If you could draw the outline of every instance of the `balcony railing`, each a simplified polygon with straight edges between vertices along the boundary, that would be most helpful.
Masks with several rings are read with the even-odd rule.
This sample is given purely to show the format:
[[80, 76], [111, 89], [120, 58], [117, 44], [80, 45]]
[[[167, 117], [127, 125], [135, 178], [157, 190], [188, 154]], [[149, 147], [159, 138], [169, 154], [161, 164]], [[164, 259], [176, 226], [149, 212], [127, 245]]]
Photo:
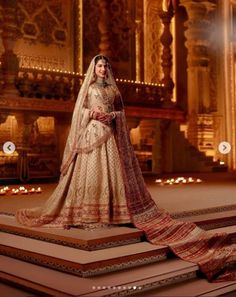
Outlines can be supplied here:
[[[19, 96], [29, 98], [52, 99], [63, 101], [75, 101], [84, 77], [83, 75], [76, 73], [58, 71], [35, 68], [20, 68], [16, 81], [16, 87], [19, 92]], [[116, 79], [116, 82], [125, 102], [125, 105], [131, 105], [157, 107], [161, 107], [165, 97], [165, 88], [162, 84], [147, 83], [121, 79]]]

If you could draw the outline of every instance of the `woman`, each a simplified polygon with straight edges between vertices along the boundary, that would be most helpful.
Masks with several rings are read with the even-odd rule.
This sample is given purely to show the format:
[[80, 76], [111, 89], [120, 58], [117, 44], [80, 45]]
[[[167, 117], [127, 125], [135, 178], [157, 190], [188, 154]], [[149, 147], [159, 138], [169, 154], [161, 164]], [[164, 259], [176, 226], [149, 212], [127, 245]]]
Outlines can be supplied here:
[[70, 225], [79, 225], [84, 227], [93, 228], [100, 224], [121, 224], [131, 222], [126, 200], [118, 152], [114, 135], [114, 120], [119, 111], [118, 110], [122, 108], [121, 103], [120, 94], [116, 86], [107, 58], [102, 56], [96, 56], [92, 61], [89, 67], [84, 81], [79, 93], [74, 110], [70, 132], [67, 141], [61, 168], [61, 176], [59, 184], [47, 202], [42, 208], [30, 209], [24, 209], [17, 212], [17, 220], [22, 224], [30, 226], [67, 227]]
[[235, 245], [231, 244], [227, 234], [212, 234], [201, 229], [193, 223], [174, 221], [167, 212], [157, 207], [146, 188], [139, 165], [133, 150], [126, 124], [122, 100], [111, 71], [108, 59], [103, 56], [95, 56], [91, 62], [87, 72], [86, 77], [80, 90], [73, 114], [71, 127], [67, 141], [62, 162], [60, 182], [54, 192], [44, 206], [40, 208], [19, 210], [16, 216], [18, 221], [22, 224], [30, 226], [37, 226], [66, 227], [70, 225], [78, 225], [88, 228], [93, 228], [100, 224], [120, 224], [132, 222], [133, 225], [145, 232], [147, 238], [151, 243], [168, 245], [172, 251], [182, 259], [198, 264], [202, 272], [206, 274], [209, 280], [226, 280], [235, 278], [234, 272], [222, 273], [222, 269], [228, 264], [236, 260]]

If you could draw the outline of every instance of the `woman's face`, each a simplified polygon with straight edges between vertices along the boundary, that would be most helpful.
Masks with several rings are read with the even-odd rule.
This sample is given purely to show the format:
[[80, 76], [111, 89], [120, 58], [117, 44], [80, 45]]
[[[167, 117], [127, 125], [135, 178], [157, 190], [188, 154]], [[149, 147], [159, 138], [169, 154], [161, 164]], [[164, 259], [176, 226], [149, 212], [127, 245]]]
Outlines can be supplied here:
[[95, 73], [97, 76], [97, 77], [101, 78], [105, 78], [107, 73], [107, 67], [108, 67], [107, 63], [104, 59], [100, 59], [100, 61], [99, 59], [95, 66]]

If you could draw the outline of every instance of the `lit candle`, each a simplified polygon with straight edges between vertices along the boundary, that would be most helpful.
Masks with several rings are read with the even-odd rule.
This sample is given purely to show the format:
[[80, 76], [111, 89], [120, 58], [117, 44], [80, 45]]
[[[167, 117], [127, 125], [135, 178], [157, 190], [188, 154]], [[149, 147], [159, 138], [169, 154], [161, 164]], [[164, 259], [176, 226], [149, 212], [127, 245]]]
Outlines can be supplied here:
[[157, 179], [155, 182], [160, 184], [161, 182], [162, 184], [162, 179]]
[[17, 194], [16, 189], [13, 188], [11, 192], [12, 195], [16, 195]]
[[41, 187], [38, 187], [36, 191], [36, 193], [41, 193], [42, 192]]
[[194, 181], [192, 177], [189, 177], [188, 180], [189, 183], [193, 183]]
[[201, 183], [203, 181], [201, 179], [197, 179], [196, 182], [197, 183]]
[[32, 188], [30, 191], [30, 193], [35, 193], [35, 188]]
[[6, 193], [7, 192], [3, 189], [0, 190], [0, 195], [5, 195]]
[[26, 188], [23, 192], [22, 190], [22, 194], [25, 194], [23, 195], [28, 194], [28, 190]]

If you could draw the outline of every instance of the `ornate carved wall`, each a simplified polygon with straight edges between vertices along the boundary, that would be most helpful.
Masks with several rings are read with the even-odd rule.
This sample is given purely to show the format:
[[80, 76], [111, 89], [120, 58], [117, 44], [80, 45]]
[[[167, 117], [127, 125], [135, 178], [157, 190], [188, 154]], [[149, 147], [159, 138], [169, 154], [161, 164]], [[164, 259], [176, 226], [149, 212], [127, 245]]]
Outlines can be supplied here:
[[20, 58], [20, 65], [24, 67], [36, 67], [74, 71], [74, 54], [73, 50], [74, 40], [73, 16], [74, 14], [73, 9], [74, 1], [50, 0], [40, 0], [36, 1], [24, 0], [19, 0], [17, 3], [18, 39], [15, 45], [15, 52]]

